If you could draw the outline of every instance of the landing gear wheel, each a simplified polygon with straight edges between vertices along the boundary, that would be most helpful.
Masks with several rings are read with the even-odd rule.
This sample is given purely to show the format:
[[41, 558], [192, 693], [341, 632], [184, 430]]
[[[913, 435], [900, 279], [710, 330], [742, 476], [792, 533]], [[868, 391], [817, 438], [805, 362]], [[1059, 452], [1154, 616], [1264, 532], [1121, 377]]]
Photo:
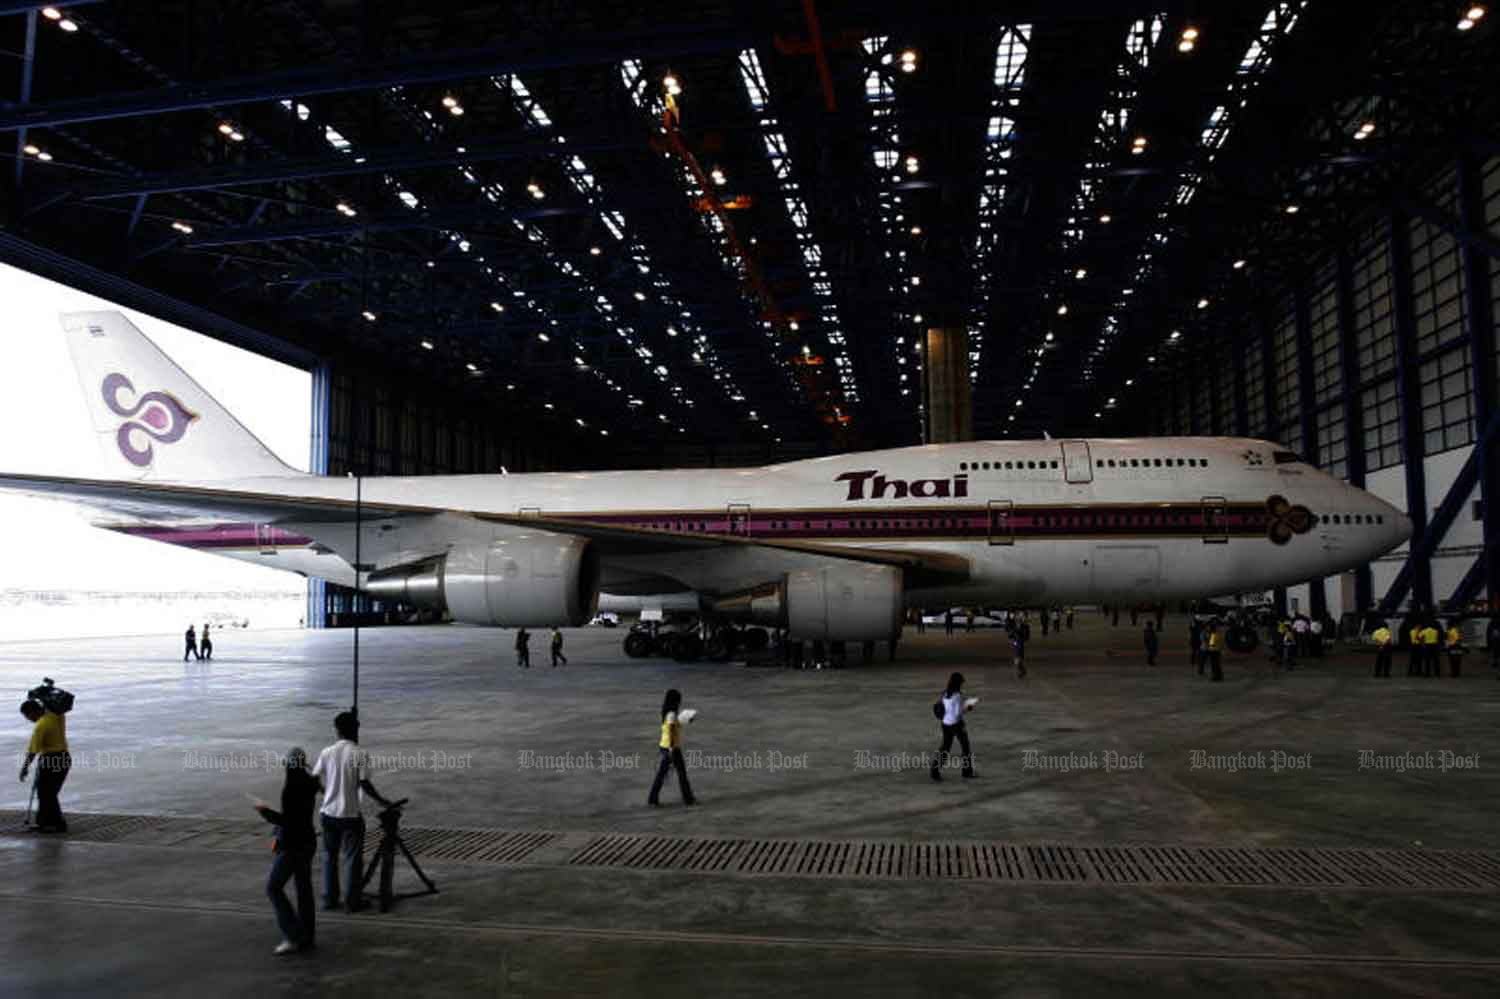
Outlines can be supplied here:
[[626, 636], [623, 644], [625, 653], [632, 658], [641, 658], [650, 655], [652, 643], [650, 637], [640, 632], [631, 632]]
[[679, 662], [691, 662], [699, 659], [703, 651], [703, 641], [694, 633], [683, 633], [673, 636], [670, 645], [670, 655]]
[[1244, 653], [1252, 652], [1258, 645], [1259, 637], [1253, 627], [1240, 625], [1231, 627], [1227, 634], [1227, 643], [1230, 649], [1237, 652]]
[[724, 662], [728, 661], [734, 650], [733, 632], [727, 629], [723, 629], [714, 633], [708, 640], [705, 646], [704, 655], [713, 662]]

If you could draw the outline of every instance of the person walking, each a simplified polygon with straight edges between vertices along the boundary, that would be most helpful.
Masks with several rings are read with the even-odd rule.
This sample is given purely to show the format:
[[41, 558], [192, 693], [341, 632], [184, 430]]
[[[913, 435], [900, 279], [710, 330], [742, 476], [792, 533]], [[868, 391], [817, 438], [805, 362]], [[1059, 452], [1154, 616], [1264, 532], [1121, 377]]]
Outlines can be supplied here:
[[1324, 626], [1321, 617], [1316, 617], [1309, 623], [1309, 640], [1311, 656], [1321, 659], [1323, 655], [1323, 636]]
[[1024, 622], [1017, 628], [1011, 637], [1011, 642], [1013, 653], [1013, 662], [1016, 668], [1018, 678], [1024, 678], [1027, 674], [1025, 663], [1025, 651], [1029, 633], [1029, 625]]
[[213, 644], [210, 635], [210, 624], [206, 621], [203, 627], [201, 640], [199, 646], [199, 658], [202, 660], [212, 660]]
[[1204, 644], [1206, 657], [1211, 670], [1211, 682], [1223, 682], [1222, 661], [1222, 640], [1218, 630], [1216, 621], [1210, 619], [1204, 637]]
[[1457, 619], [1450, 620], [1446, 633], [1446, 650], [1449, 661], [1450, 671], [1450, 677], [1456, 678], [1460, 676], [1463, 656], [1467, 653], [1463, 643], [1462, 634]]
[[1390, 629], [1383, 621], [1378, 628], [1373, 632], [1372, 637], [1377, 646], [1377, 653], [1374, 676], [1379, 677], [1390, 677], [1393, 637]]
[[[305, 752], [298, 746], [288, 751], [285, 763], [285, 777], [280, 800], [281, 810], [273, 809], [262, 800], [255, 803], [255, 810], [276, 829], [273, 845], [274, 855], [266, 886], [283, 940], [273, 951], [277, 956], [315, 948], [315, 902], [312, 881], [312, 862], [316, 847], [316, 835], [313, 824], [314, 804], [319, 784], [308, 772]], [[295, 880], [297, 906], [295, 912], [283, 891], [288, 880]]]
[[1071, 606], [1070, 606], [1065, 609], [1064, 615], [1065, 615], [1066, 626], [1068, 630], [1072, 630], [1074, 626], [1075, 609]]
[[934, 713], [940, 721], [942, 732], [942, 742], [939, 750], [934, 757], [929, 775], [933, 781], [942, 781], [942, 771], [947, 765], [953, 742], [957, 740], [962, 751], [961, 770], [963, 778], [971, 779], [976, 776], [973, 765], [973, 757], [964, 719], [965, 714], [972, 709], [976, 702], [972, 699], [965, 701], [961, 692], [964, 678], [961, 673], [953, 672], [939, 700], [934, 705]]
[[1045, 608], [1041, 610], [1039, 615], [1040, 619], [1042, 634], [1045, 637], [1049, 635], [1049, 616]]
[[515, 649], [518, 667], [530, 669], [529, 655], [529, 649], [530, 633], [522, 626], [517, 632], [515, 640]]
[[1140, 609], [1139, 604], [1132, 604], [1130, 610], [1131, 626], [1134, 627], [1138, 626], [1139, 611]]
[[550, 643], [551, 667], [557, 667], [560, 661], [565, 666], [568, 662], [567, 658], [563, 653], [564, 637], [559, 627], [553, 626]]
[[323, 909], [336, 910], [340, 903], [340, 863], [342, 859], [345, 908], [352, 913], [369, 907], [362, 897], [362, 863], [365, 829], [361, 798], [366, 793], [383, 807], [390, 807], [390, 802], [379, 794], [371, 782], [371, 766], [368, 754], [358, 745], [360, 721], [352, 711], [344, 711], [335, 716], [334, 725], [338, 740], [321, 751], [310, 776], [321, 783], [325, 798], [320, 813], [323, 837]]
[[966, 632], [971, 633], [974, 631], [974, 620], [975, 616], [973, 608], [966, 608]]
[[1062, 629], [1062, 613], [1060, 608], [1054, 606], [1051, 611], [1052, 615], [1052, 631], [1055, 633], [1060, 633]]
[[925, 633], [925, 612], [922, 608], [917, 608], [915, 616], [916, 633], [920, 635]]
[[1159, 637], [1152, 621], [1148, 620], [1145, 625], [1144, 634], [1144, 644], [1148, 666], [1155, 666], [1159, 647]]
[[684, 805], [695, 805], [696, 799], [691, 789], [681, 748], [681, 726], [692, 719], [690, 714], [685, 720], [680, 717], [682, 696], [677, 689], [669, 689], [665, 695], [661, 710], [659, 749], [659, 764], [648, 798], [648, 806], [660, 806], [659, 795], [670, 770], [676, 769], [679, 786]]
[[195, 628], [191, 623], [185, 633], [185, 649], [183, 661], [187, 661], [191, 658], [196, 659], [201, 659], [202, 657], [198, 649]]
[[945, 632], [947, 636], [951, 637], [954, 633], [954, 622], [952, 609], [948, 608], [944, 614]]
[[1295, 671], [1297, 644], [1295, 631], [1289, 622], [1283, 621], [1280, 633], [1281, 651], [1281, 666], [1286, 671]]
[[60, 807], [60, 791], [71, 769], [71, 759], [66, 734], [66, 716], [48, 709], [37, 701], [29, 698], [20, 705], [20, 713], [34, 726], [19, 775], [22, 784], [27, 780], [32, 764], [36, 765], [35, 789], [37, 797], [36, 830], [40, 833], [67, 833], [68, 826]]
[[1423, 677], [1441, 677], [1440, 651], [1441, 643], [1441, 633], [1437, 627], [1436, 619], [1430, 619], [1425, 622], [1421, 630]]

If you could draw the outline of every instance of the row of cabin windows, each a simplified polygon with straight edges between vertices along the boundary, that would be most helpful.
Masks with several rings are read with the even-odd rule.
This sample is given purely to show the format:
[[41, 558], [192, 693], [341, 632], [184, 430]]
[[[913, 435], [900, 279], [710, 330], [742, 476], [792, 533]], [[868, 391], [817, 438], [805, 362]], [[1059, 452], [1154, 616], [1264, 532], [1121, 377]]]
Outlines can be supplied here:
[[973, 462], [960, 462], [959, 471], [995, 470], [1058, 469], [1060, 463], [1056, 460], [1041, 460], [1039, 461]]
[[1326, 517], [1331, 523], [1339, 525], [1362, 525], [1384, 524], [1384, 515], [1358, 514], [1331, 514]]
[[1122, 468], [1127, 467], [1197, 467], [1206, 468], [1209, 460], [1202, 458], [1175, 458], [1133, 459], [1096, 459], [1096, 467]]

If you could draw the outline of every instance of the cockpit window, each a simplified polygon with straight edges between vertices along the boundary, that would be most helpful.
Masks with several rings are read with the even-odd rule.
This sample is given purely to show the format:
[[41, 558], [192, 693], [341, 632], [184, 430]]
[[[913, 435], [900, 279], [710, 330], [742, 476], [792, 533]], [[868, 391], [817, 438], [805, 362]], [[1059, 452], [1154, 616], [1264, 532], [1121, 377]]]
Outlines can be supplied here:
[[1275, 451], [1273, 454], [1273, 460], [1275, 464], [1299, 463], [1301, 459], [1296, 453], [1289, 451]]

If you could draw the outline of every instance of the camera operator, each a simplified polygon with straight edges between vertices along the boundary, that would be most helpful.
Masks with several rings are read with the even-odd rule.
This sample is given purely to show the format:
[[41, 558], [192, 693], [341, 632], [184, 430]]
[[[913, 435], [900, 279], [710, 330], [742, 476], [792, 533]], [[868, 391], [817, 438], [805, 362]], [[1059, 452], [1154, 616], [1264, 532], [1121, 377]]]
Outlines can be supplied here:
[[389, 807], [391, 803], [380, 795], [370, 781], [371, 766], [368, 754], [358, 746], [359, 722], [354, 712], [346, 711], [335, 716], [334, 726], [340, 740], [322, 750], [312, 771], [312, 777], [321, 781], [324, 791], [321, 821], [324, 839], [323, 904], [324, 911], [339, 908], [341, 855], [344, 872], [346, 911], [355, 912], [369, 907], [362, 897], [362, 863], [365, 834], [365, 824], [361, 808], [362, 794], [368, 794], [381, 805]]
[[66, 736], [65, 716], [45, 707], [36, 700], [29, 699], [20, 704], [20, 712], [34, 725], [24, 764], [20, 771], [20, 781], [25, 782], [34, 760], [37, 766], [36, 789], [38, 799], [37, 831], [43, 833], [66, 833], [67, 825], [60, 808], [59, 795], [71, 765]]

